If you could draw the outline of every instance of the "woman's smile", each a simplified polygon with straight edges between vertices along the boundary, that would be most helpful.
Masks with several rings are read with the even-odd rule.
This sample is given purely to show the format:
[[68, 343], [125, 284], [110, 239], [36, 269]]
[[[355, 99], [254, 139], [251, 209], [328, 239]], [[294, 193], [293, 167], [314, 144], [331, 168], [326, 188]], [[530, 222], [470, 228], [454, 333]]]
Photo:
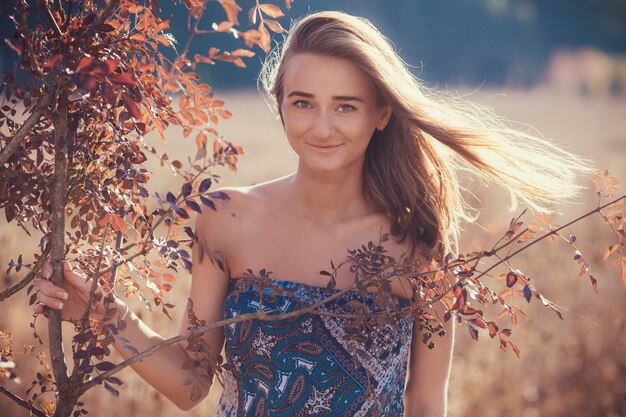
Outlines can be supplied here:
[[335, 151], [340, 149], [343, 145], [343, 143], [335, 144], [321, 144], [317, 143], [305, 142], [309, 145], [314, 148], [319, 152], [324, 153], [331, 153]]

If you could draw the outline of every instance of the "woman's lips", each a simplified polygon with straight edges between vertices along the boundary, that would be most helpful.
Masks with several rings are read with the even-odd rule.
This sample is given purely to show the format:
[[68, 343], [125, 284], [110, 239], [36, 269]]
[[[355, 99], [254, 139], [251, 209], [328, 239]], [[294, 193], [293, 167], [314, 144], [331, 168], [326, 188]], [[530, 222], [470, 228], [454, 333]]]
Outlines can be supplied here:
[[311, 146], [317, 150], [321, 152], [328, 153], [332, 152], [344, 145], [342, 144], [331, 145], [329, 144], [321, 144], [307, 143]]

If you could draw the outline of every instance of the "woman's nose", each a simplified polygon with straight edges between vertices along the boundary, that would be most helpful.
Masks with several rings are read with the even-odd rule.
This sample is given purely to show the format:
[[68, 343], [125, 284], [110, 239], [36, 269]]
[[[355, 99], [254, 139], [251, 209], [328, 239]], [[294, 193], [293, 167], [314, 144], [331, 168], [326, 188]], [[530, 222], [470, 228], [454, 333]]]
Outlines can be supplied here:
[[335, 126], [331, 115], [324, 111], [320, 111], [315, 117], [314, 122], [313, 131], [316, 137], [321, 138], [327, 138], [333, 136], [335, 133]]

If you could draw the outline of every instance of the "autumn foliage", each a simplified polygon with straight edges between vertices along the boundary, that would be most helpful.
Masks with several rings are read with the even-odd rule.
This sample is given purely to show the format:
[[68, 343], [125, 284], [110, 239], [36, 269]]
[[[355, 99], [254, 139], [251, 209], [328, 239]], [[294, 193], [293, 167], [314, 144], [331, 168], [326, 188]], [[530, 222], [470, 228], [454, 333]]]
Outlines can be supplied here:
[[[111, 0], [107, 1], [18, 0], [11, 16], [16, 32], [9, 44], [19, 57], [12, 71], [4, 75], [0, 87], [0, 205], [8, 221], [41, 238], [35, 252], [11, 261], [7, 268], [28, 271], [19, 283], [0, 292], [0, 301], [23, 289], [32, 294], [31, 303], [35, 302], [32, 282], [44, 259], [52, 259], [54, 283], [62, 283], [61, 260], [69, 257], [93, 280], [91, 303], [103, 300], [110, 313], [100, 322], [89, 319], [87, 310], [71, 335], [62, 333], [58, 312], [49, 312], [50, 354], [28, 352], [37, 357], [43, 369], [33, 379], [26, 400], [2, 391], [37, 415], [74, 416], [86, 413], [79, 397], [98, 384], [117, 396], [122, 382], [115, 373], [165, 345], [187, 340], [188, 352], [203, 351], [199, 335], [212, 328], [261, 316], [240, 317], [212, 324], [192, 319], [189, 331], [117, 365], [108, 359], [114, 337], [124, 324], [112, 306], [115, 291], [130, 297], [137, 297], [166, 314], [173, 307], [163, 298], [175, 282], [175, 272], [192, 270], [190, 247], [198, 241], [188, 222], [194, 213], [222, 209], [230, 197], [214, 187], [220, 178], [211, 171], [220, 165], [235, 170], [242, 148], [223, 139], [218, 132], [219, 121], [233, 116], [196, 73], [197, 66], [223, 61], [242, 68], [255, 49], [270, 50], [270, 34], [285, 31], [277, 19], [292, 5], [290, 0], [279, 4], [252, 2], [244, 8], [234, 0], [219, 0], [226, 18], [216, 16], [210, 28], [199, 27], [205, 10], [203, 0], [183, 0], [180, 6], [188, 11], [188, 36], [175, 59], [169, 59], [162, 53], [176, 41], [168, 34], [169, 20], [162, 16], [157, 1]], [[521, 215], [511, 221], [502, 238], [489, 248], [455, 256], [451, 254], [440, 262], [414, 263], [388, 256], [383, 245], [388, 236], [352, 249], [345, 261], [355, 276], [354, 286], [337, 291], [378, 291], [381, 313], [371, 314], [364, 305], [352, 306], [361, 313], [352, 319], [355, 335], [377, 321], [391, 322], [401, 317], [416, 317], [426, 333], [423, 342], [434, 348], [442, 319], [462, 322], [475, 340], [482, 331], [519, 355], [519, 347], [511, 340], [512, 328], [524, 312], [515, 300], [538, 301], [560, 316], [560, 312], [510, 260], [518, 253], [545, 239], [559, 239], [574, 251], [574, 258], [595, 289], [597, 282], [590, 264], [576, 246], [576, 237], [564, 234], [565, 226], [554, 225], [550, 217], [543, 214], [527, 227]], [[569, 223], [577, 222], [597, 212], [613, 231], [616, 240], [608, 245], [605, 259], [621, 269], [621, 277], [626, 283], [625, 196], [615, 196], [617, 180], [604, 172], [597, 172], [598, 207]], [[184, 137], [194, 137], [198, 151], [184, 163], [160, 154], [143, 137], [154, 130], [166, 141], [168, 126], [181, 126]], [[182, 188], [150, 195], [145, 187], [152, 174], [142, 165], [151, 157], [183, 179]], [[228, 52], [209, 46], [206, 54], [188, 56], [192, 41], [197, 37], [222, 33], [241, 39], [241, 47]], [[398, 274], [413, 276], [413, 287], [422, 299], [401, 309], [391, 301], [389, 279]], [[10, 336], [0, 332], [0, 377], [17, 378]], [[189, 384], [202, 384], [207, 375], [218, 373], [225, 363], [211, 364], [200, 359], [192, 364], [201, 376]], [[54, 392], [57, 401], [45, 411], [32, 407], [38, 396]], [[449, 310], [443, 319], [430, 313], [430, 304], [443, 302]], [[333, 290], [338, 264], [323, 272]], [[499, 306], [500, 314], [491, 319], [480, 306]], [[61, 347], [63, 338], [72, 338], [72, 351], [65, 356]], [[271, 277], [271, 271], [250, 271], [251, 276]], [[492, 270], [502, 272], [495, 282], [487, 282]], [[241, 30], [239, 19], [246, 19], [253, 29]], [[158, 201], [158, 208], [149, 211], [149, 199]], [[298, 312], [315, 314], [317, 305]], [[192, 305], [188, 307], [189, 318], [194, 318]], [[220, 259], [206, 252], [219, 265]], [[158, 258], [148, 263], [147, 256]]]

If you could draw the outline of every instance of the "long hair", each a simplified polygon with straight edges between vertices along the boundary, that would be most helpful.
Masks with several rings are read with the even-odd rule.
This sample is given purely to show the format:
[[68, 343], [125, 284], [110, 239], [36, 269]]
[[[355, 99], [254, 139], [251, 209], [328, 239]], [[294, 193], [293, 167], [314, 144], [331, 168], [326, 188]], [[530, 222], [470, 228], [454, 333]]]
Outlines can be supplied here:
[[340, 12], [327, 11], [309, 15], [294, 23], [281, 48], [268, 56], [260, 76], [263, 86], [279, 112], [283, 96], [283, 75], [291, 57], [300, 53], [309, 53], [345, 59], [359, 66], [374, 82], [380, 104], [391, 106], [392, 116], [384, 130], [375, 132], [367, 148], [363, 172], [364, 194], [376, 209], [388, 216], [392, 225], [391, 233], [401, 240], [410, 239], [412, 251], [431, 258], [439, 258], [455, 247], [462, 219], [471, 219], [471, 212], [463, 200], [457, 176], [460, 169], [471, 168], [482, 180], [490, 180], [503, 186], [509, 193], [513, 208], [520, 199], [535, 211], [542, 212], [552, 205], [563, 203], [581, 191], [576, 179], [577, 174], [589, 171], [580, 158], [553, 145], [544, 139], [512, 128], [503, 120], [487, 109], [451, 95], [427, 89], [412, 75], [391, 44], [369, 21]]

